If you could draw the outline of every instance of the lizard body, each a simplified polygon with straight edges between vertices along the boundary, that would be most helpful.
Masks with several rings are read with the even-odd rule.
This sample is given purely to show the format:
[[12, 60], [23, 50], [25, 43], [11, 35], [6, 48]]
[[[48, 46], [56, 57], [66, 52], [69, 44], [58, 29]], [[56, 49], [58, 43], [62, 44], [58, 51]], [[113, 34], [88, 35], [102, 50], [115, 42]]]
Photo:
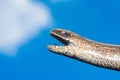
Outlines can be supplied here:
[[59, 54], [63, 55], [79, 60], [96, 66], [112, 69], [116, 70], [120, 70], [120, 46], [118, 45], [107, 44], [94, 41], [83, 37], [77, 34], [67, 30], [59, 29], [53, 29], [50, 33], [50, 34], [64, 44], [65, 46], [52, 45], [48, 45], [48, 49], [53, 52]]

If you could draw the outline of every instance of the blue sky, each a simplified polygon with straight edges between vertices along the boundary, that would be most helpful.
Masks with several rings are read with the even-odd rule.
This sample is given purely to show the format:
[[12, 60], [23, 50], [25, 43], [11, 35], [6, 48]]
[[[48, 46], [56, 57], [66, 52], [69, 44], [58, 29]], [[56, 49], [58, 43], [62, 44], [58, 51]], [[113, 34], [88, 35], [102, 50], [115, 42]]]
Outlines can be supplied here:
[[[46, 47], [46, 46], [53, 43], [62, 44], [56, 40], [49, 35], [49, 31], [54, 28], [61, 28], [70, 30], [79, 34], [85, 37], [101, 42], [113, 44], [120, 44], [120, 40], [119, 36], [120, 32], [120, 1], [118, 0], [37, 0], [32, 2], [29, 0], [24, 0], [27, 1], [21, 0], [11, 0], [13, 1], [7, 3], [3, 1], [3, 5], [0, 8], [4, 14], [0, 13], [0, 17], [4, 18], [0, 20], [0, 25], [1, 25], [0, 29], [0, 39], [1, 37], [0, 44], [0, 80], [94, 80], [102, 80], [100, 79], [109, 80], [120, 80], [120, 75], [119, 77], [120, 72], [116, 71], [93, 66], [73, 59], [60, 55], [55, 54], [51, 52], [50, 53]], [[9, 16], [7, 17], [3, 17], [7, 15]], [[10, 9], [11, 11], [7, 10]], [[19, 1], [21, 2], [16, 2]], [[10, 13], [13, 12], [15, 13]]]

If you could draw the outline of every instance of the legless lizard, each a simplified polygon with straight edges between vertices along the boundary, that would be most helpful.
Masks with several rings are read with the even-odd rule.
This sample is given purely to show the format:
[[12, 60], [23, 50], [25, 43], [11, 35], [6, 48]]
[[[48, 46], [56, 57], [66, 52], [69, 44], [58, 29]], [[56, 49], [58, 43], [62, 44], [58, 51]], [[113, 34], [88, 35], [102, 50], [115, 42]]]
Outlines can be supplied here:
[[83, 37], [78, 35], [78, 34], [72, 32], [67, 30], [59, 29], [53, 29], [50, 33], [51, 35], [64, 44], [64, 46], [52, 45], [48, 45], [48, 49], [53, 52], [59, 54], [67, 56], [84, 62], [97, 66], [101, 67], [106, 68], [117, 70], [120, 70], [120, 46], [118, 45], [107, 44], [94, 41]]

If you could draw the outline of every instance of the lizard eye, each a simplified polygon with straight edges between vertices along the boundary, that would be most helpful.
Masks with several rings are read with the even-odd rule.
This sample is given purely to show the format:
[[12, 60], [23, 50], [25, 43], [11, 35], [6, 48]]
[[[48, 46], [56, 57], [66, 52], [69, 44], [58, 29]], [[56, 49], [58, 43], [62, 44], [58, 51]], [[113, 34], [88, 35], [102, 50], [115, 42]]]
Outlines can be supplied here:
[[72, 35], [70, 33], [66, 32], [62, 32], [63, 35], [67, 37], [70, 37]]

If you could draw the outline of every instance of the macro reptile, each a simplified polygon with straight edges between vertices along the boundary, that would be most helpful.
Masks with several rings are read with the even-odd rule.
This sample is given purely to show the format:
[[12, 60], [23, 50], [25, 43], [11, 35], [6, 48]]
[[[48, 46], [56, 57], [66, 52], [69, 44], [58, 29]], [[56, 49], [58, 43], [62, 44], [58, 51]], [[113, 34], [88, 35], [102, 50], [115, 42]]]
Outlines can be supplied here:
[[97, 66], [110, 69], [116, 70], [120, 70], [120, 47], [119, 45], [107, 44], [94, 41], [83, 37], [79, 35], [68, 30], [58, 29], [53, 29], [50, 33], [51, 35], [64, 44], [64, 46], [54, 45], [49, 45], [47, 46], [50, 51], [58, 54], [64, 55], [68, 57], [70, 57], [81, 61], [84, 62]]

